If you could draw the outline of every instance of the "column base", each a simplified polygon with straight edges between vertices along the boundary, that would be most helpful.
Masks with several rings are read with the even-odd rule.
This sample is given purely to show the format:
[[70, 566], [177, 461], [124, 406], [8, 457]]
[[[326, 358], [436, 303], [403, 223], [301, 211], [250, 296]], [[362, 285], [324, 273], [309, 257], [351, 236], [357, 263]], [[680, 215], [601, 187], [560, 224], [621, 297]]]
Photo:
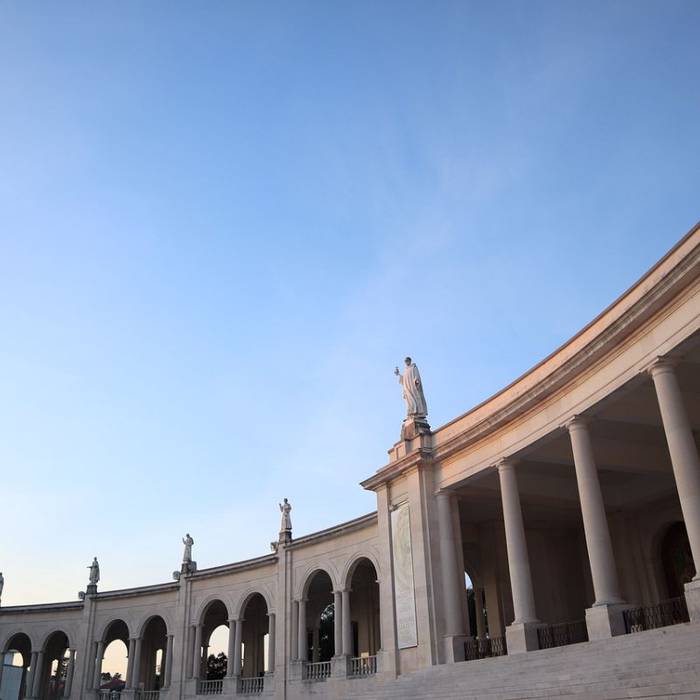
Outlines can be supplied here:
[[469, 637], [465, 635], [446, 635], [443, 637], [444, 659], [444, 663], [452, 663], [464, 661], [466, 657], [465, 652], [465, 644]]
[[345, 678], [348, 676], [349, 668], [349, 656], [344, 655], [333, 656], [331, 660], [331, 677], [336, 678]]
[[521, 623], [513, 623], [506, 627], [506, 637], [507, 651], [508, 655], [527, 652], [539, 649], [539, 643], [537, 630], [544, 625], [539, 620]]
[[303, 665], [303, 661], [296, 659], [289, 662], [289, 676], [290, 680], [295, 681], [302, 681]]
[[685, 584], [684, 588], [685, 588], [684, 594], [688, 610], [690, 621], [700, 621], [700, 578], [697, 578]]
[[626, 633], [624, 628], [623, 611], [634, 607], [624, 603], [618, 604], [609, 604], [594, 606], [585, 610], [585, 618], [588, 635], [590, 641], [608, 638]]

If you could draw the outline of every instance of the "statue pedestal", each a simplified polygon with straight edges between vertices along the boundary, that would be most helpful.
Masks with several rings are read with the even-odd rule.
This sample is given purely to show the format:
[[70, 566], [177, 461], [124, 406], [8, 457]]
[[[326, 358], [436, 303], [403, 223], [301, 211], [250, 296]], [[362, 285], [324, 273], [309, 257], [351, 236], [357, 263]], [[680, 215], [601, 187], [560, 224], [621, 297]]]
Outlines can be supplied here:
[[89, 584], [86, 589], [86, 595], [95, 595], [97, 592], [97, 584]]
[[405, 441], [412, 440], [422, 435], [430, 435], [431, 431], [430, 427], [425, 416], [408, 416], [403, 422], [401, 432], [401, 439]]
[[279, 538], [278, 543], [281, 544], [289, 544], [292, 540], [292, 530], [281, 530], [279, 534]]

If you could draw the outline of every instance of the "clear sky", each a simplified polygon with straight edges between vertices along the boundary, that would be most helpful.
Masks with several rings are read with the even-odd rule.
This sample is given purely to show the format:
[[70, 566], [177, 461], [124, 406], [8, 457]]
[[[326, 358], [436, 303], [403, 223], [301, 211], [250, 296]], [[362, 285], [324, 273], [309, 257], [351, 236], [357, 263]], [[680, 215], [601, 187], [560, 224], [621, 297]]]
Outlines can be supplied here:
[[700, 4], [696, 1], [402, 2], [1, 3], [0, 20], [0, 567], [6, 580], [3, 604], [75, 599], [97, 554], [102, 568], [101, 590], [167, 581], [180, 563], [184, 532], [192, 532], [200, 568], [265, 554], [279, 527], [278, 500], [290, 498], [295, 534], [307, 533], [374, 510], [374, 497], [357, 483], [385, 464], [405, 411], [393, 368], [411, 353], [423, 375], [432, 426], [439, 426], [501, 388], [570, 337], [640, 276], [700, 218]]

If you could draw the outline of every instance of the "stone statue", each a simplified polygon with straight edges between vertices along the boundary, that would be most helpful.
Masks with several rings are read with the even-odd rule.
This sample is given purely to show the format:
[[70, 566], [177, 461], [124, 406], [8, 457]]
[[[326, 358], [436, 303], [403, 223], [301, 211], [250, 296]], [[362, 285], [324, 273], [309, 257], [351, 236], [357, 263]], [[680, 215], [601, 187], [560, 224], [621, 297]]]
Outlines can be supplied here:
[[4, 577], [1, 571], [0, 574], [0, 601], [1, 599], [4, 586]]
[[192, 548], [194, 541], [188, 532], [185, 538], [182, 539], [182, 541], [185, 546], [183, 556], [183, 564], [190, 564], [192, 561]]
[[398, 377], [403, 389], [403, 397], [407, 405], [407, 416], [410, 418], [425, 418], [428, 412], [419, 371], [417, 367], [410, 357], [405, 357], [406, 370], [401, 374], [398, 367], [395, 368], [394, 373]]
[[282, 514], [281, 518], [280, 533], [284, 533], [287, 532], [291, 533], [292, 529], [292, 525], [291, 521], [290, 512], [292, 508], [287, 498], [283, 498], [283, 503], [279, 504], [279, 507]]
[[88, 568], [90, 569], [89, 580], [90, 584], [94, 586], [99, 582], [100, 578], [100, 570], [98, 561], [95, 556], [92, 563]]

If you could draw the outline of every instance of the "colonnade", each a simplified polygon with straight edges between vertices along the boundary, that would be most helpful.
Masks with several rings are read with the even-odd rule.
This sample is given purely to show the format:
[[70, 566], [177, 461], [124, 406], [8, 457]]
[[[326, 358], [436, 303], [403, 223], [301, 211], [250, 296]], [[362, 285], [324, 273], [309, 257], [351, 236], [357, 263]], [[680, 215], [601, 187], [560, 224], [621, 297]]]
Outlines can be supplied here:
[[[592, 607], [585, 611], [589, 639], [607, 637], [620, 633], [621, 613], [625, 603], [620, 593], [620, 587], [612, 544], [589, 427], [589, 419], [584, 416], [575, 416], [564, 425], [570, 440], [595, 599]], [[700, 460], [673, 363], [667, 359], [660, 358], [648, 368], [655, 389], [683, 516], [694, 561], [700, 563]], [[540, 626], [535, 607], [535, 599], [517, 478], [517, 457], [509, 457], [499, 461], [496, 466], [499, 478], [508, 564], [513, 603], [514, 619], [506, 631], [509, 654], [538, 648], [536, 630]], [[446, 639], [466, 635], [460, 612], [462, 591], [460, 581], [456, 542], [451, 514], [451, 493], [442, 489], [436, 498], [440, 537], [440, 556]], [[484, 636], [483, 615], [477, 615], [477, 636]], [[691, 584], [700, 582], [700, 571]]]

